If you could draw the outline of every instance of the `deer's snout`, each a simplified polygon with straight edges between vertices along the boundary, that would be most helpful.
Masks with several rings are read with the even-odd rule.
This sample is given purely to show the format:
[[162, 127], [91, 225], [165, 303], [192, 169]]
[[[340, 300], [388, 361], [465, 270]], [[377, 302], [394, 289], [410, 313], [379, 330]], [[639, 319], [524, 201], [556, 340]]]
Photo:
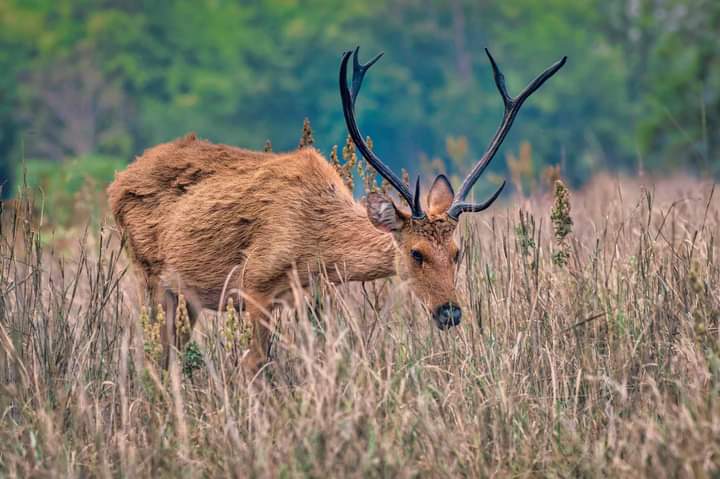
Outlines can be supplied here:
[[457, 305], [450, 303], [446, 303], [437, 308], [433, 316], [435, 320], [437, 327], [442, 330], [446, 330], [459, 324], [461, 320], [462, 314], [461, 308]]

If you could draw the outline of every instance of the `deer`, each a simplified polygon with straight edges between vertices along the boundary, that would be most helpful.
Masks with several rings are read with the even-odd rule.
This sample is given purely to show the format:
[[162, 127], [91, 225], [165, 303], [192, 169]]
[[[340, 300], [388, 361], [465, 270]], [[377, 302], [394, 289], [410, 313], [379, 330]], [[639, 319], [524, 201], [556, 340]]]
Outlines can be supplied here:
[[[182, 350], [190, 334], [176, 332], [176, 313], [180, 293], [195, 299], [187, 304], [191, 330], [202, 309], [222, 310], [222, 295], [230, 281], [239, 284], [245, 318], [253, 326], [249, 347], [241, 359], [241, 368], [254, 375], [269, 359], [272, 313], [283, 303], [279, 300], [291, 293], [293, 273], [304, 289], [323, 267], [330, 282], [370, 281], [397, 275], [417, 297], [441, 331], [460, 325], [463, 310], [455, 288], [460, 251], [455, 234], [461, 214], [486, 211], [503, 192], [505, 180], [485, 202], [467, 202], [468, 195], [499, 149], [524, 102], [565, 64], [567, 56], [550, 66], [513, 98], [508, 92], [503, 74], [489, 51], [485, 48], [504, 107], [503, 119], [485, 151], [462, 182], [456, 194], [446, 175], [437, 175], [422, 202], [419, 175], [412, 191], [369, 147], [359, 129], [355, 114], [355, 104], [366, 72], [383, 56], [381, 52], [366, 64], [360, 64], [358, 47], [342, 54], [339, 71], [339, 88], [344, 119], [351, 139], [370, 166], [397, 192], [398, 200], [380, 191], [368, 193], [363, 200], [356, 200], [334, 166], [312, 146], [286, 153], [258, 152], [198, 139], [194, 134], [147, 149], [117, 176], [106, 192], [118, 228], [122, 232], [135, 274], [144, 286], [145, 304], [165, 310], [161, 336], [165, 369], [171, 349]], [[353, 58], [352, 80], [348, 85], [348, 63]]]

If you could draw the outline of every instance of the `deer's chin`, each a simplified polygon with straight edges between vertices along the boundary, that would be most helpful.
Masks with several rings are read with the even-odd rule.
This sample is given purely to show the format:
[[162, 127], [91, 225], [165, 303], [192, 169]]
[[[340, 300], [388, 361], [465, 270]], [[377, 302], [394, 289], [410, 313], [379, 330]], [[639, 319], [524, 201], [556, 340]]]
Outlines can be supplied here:
[[434, 317], [433, 319], [435, 324], [438, 329], [442, 331], [446, 331], [458, 326], [460, 323], [460, 319], [443, 319]]
[[450, 323], [444, 323], [440, 321], [436, 320], [435, 319], [435, 324], [438, 329], [442, 331], [446, 331], [454, 327], [455, 326]]
[[437, 321], [435, 323], [437, 328], [442, 331], [447, 331], [452, 329], [458, 326], [460, 324], [455, 324], [451, 322], [449, 323], [444, 323]]

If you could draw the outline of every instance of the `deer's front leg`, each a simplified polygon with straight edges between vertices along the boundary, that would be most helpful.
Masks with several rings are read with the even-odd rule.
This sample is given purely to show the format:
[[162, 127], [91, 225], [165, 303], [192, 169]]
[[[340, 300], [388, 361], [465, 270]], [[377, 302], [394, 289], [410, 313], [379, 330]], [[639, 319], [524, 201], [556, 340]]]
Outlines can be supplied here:
[[244, 355], [241, 362], [244, 372], [250, 377], [254, 376], [267, 361], [269, 356], [270, 343], [272, 334], [272, 327], [271, 323], [272, 317], [269, 310], [271, 301], [265, 298], [254, 296], [250, 296], [245, 300], [246, 308], [246, 320], [252, 324], [252, 337], [250, 342], [249, 349]]
[[164, 323], [160, 325], [160, 340], [162, 347], [162, 355], [160, 359], [160, 365], [164, 370], [168, 370], [169, 366], [172, 345], [175, 345], [176, 332], [175, 330], [176, 326], [175, 319], [178, 303], [178, 298], [172, 291], [165, 289], [162, 293], [162, 303], [158, 304], [158, 308], [162, 308], [164, 313]]
[[183, 305], [187, 317], [182, 320], [182, 327], [180, 327], [178, 314], [179, 300], [178, 294], [171, 290], [166, 288], [163, 293], [162, 303], [157, 306], [163, 309], [165, 322], [161, 325], [160, 334], [160, 340], [162, 347], [162, 355], [160, 359], [160, 364], [163, 369], [168, 370], [170, 358], [173, 348], [182, 355], [184, 348], [190, 340], [191, 334], [200, 312], [197, 306], [191, 302], [185, 301]]

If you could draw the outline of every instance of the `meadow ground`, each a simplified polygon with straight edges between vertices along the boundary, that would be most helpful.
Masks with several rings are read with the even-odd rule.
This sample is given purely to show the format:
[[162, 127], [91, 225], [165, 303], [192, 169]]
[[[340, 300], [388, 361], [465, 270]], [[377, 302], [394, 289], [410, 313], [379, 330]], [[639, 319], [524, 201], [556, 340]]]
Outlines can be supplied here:
[[101, 229], [92, 227], [60, 248], [38, 214], [29, 215], [26, 203], [4, 205], [0, 249], [0, 477], [124, 476], [129, 477], [577, 477], [716, 477], [720, 470], [720, 271], [716, 257], [720, 223], [720, 198], [711, 182], [682, 177], [658, 180], [600, 176], [570, 195], [572, 230], [568, 235], [567, 212], [550, 193], [511, 200], [463, 223], [464, 266], [460, 281], [466, 314], [461, 327], [441, 333], [397, 279], [333, 287], [320, 278], [306, 296], [298, 292], [281, 314], [271, 362], [253, 383], [245, 381], [237, 365], [248, 337], [240, 316], [205, 312], [193, 346], [174, 360], [168, 374], [156, 369], [152, 359], [157, 353], [155, 324], [139, 308], [138, 289], [111, 223]]

